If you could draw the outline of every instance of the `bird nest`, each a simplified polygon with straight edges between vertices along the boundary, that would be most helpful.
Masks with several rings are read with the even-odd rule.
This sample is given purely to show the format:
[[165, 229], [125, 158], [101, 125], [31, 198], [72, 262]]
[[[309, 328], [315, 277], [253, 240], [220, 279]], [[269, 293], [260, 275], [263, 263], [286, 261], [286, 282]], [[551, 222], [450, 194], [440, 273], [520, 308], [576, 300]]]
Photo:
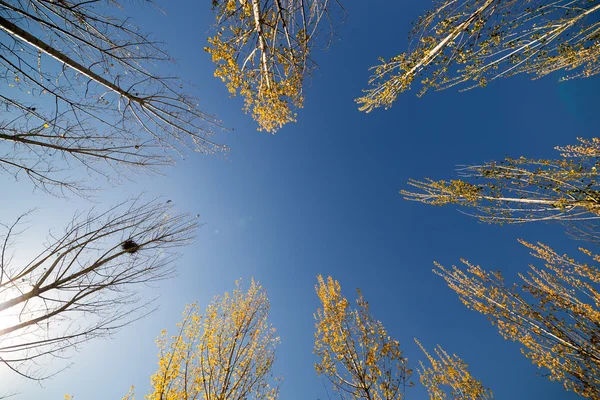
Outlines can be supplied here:
[[140, 246], [133, 240], [132, 239], [128, 239], [123, 242], [121, 246], [123, 250], [124, 251], [130, 254], [134, 254], [135, 253], [139, 250]]

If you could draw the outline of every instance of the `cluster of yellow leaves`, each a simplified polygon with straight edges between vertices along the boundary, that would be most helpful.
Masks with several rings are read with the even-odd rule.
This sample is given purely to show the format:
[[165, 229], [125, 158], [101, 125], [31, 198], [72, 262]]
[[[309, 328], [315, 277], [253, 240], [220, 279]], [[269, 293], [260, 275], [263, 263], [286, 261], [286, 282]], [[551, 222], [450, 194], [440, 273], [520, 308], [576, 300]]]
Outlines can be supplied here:
[[423, 181], [419, 181], [413, 179], [409, 180], [409, 185], [420, 189], [422, 193], [411, 192], [403, 190], [401, 193], [408, 200], [414, 200], [433, 205], [459, 204], [464, 205], [476, 205], [482, 200], [482, 189], [481, 187], [462, 180], [436, 181], [427, 178]]
[[389, 337], [381, 322], [374, 319], [369, 310], [369, 306], [358, 290], [357, 309], [351, 309], [348, 300], [342, 296], [339, 283], [330, 277], [325, 281], [322, 276], [318, 276], [318, 284], [315, 288], [322, 305], [315, 315], [316, 327], [314, 352], [320, 360], [315, 366], [317, 373], [326, 376], [338, 391], [350, 394], [352, 398], [376, 400], [395, 400], [404, 398], [404, 389], [412, 384], [410, 379], [412, 372], [408, 367], [408, 360], [404, 357], [397, 341]]
[[[269, 384], [275, 351], [280, 339], [274, 336], [275, 331], [267, 322], [269, 307], [266, 291], [252, 280], [250, 287], [245, 294], [240, 288], [240, 282], [236, 280], [237, 290], [217, 298], [208, 306], [204, 315], [200, 315], [196, 304], [187, 305], [176, 334], [170, 337], [164, 329], [157, 341], [159, 352], [158, 370], [151, 378], [152, 392], [144, 398], [148, 400], [223, 400], [236, 399], [277, 400], [279, 392], [278, 387], [273, 388]], [[414, 385], [410, 380], [412, 373], [397, 341], [390, 337], [380, 321], [374, 319], [366, 302], [358, 289], [357, 307], [353, 309], [346, 298], [342, 296], [340, 284], [329, 276], [326, 281], [318, 275], [318, 284], [315, 288], [322, 305], [316, 312], [315, 352], [321, 361], [315, 364], [318, 375], [326, 376], [344, 399], [348, 394], [354, 399], [377, 400], [400, 400], [404, 398], [406, 388]], [[417, 342], [431, 363], [429, 369], [421, 362], [421, 381], [429, 391], [431, 400], [447, 399], [443, 386], [450, 386], [452, 399], [469, 400], [486, 400], [492, 398], [491, 392], [469, 374], [466, 364], [455, 355], [451, 357], [439, 347], [435, 350], [439, 360], [435, 359]], [[133, 385], [122, 400], [134, 400]], [[65, 400], [70, 400], [73, 396], [65, 395]]]
[[216, 27], [217, 33], [208, 40], [209, 46], [204, 49], [211, 54], [212, 60], [216, 65], [215, 76], [223, 81], [232, 95], [240, 94], [244, 99], [244, 111], [251, 112], [260, 129], [273, 133], [287, 123], [294, 122], [296, 115], [292, 108], [301, 108], [303, 104], [302, 86], [305, 76], [308, 72], [309, 39], [305, 29], [299, 29], [295, 32], [291, 31], [295, 25], [291, 23], [295, 10], [290, 9], [280, 10], [284, 4], [277, 2], [266, 2], [258, 0], [240, 0], [239, 4], [232, 0], [212, 3], [217, 22]]
[[210, 399], [218, 400], [247, 398], [273, 400], [278, 397], [278, 387], [270, 387], [271, 371], [279, 338], [275, 336], [275, 330], [268, 322], [269, 303], [267, 295], [260, 285], [252, 281], [246, 294], [241, 290], [239, 281], [235, 291], [216, 298], [212, 304], [208, 306], [204, 315], [200, 315], [196, 304], [188, 305], [183, 314], [183, 321], [178, 324], [178, 334], [169, 338], [164, 330], [157, 341], [159, 349], [159, 369], [151, 378], [153, 391], [145, 398], [149, 400]]
[[359, 104], [359, 110], [364, 111], [368, 113], [379, 107], [390, 108], [400, 93], [409, 90], [416, 75], [413, 71], [418, 67], [420, 60], [425, 59], [435, 46], [435, 43], [429, 43], [429, 47], [420, 47], [411, 54], [404, 53], [394, 57], [388, 61], [381, 58], [379, 60], [381, 64], [373, 68], [373, 75], [369, 81], [369, 84], [375, 84], [376, 87], [363, 91], [367, 94], [354, 100]]
[[467, 89], [477, 86], [486, 86], [492, 79], [523, 73], [533, 74], [539, 77], [561, 70], [575, 72], [563, 79], [591, 76], [600, 73], [600, 37], [597, 32], [600, 27], [597, 16], [600, 12], [600, 4], [592, 0], [556, 0], [550, 4], [545, 0], [502, 1], [492, 0], [444, 0], [436, 3], [434, 8], [418, 19], [410, 36], [410, 47], [408, 51], [388, 60], [380, 59], [380, 64], [372, 68], [374, 72], [369, 82], [372, 87], [365, 91], [365, 95], [357, 100], [361, 110], [369, 112], [378, 107], [390, 107], [399, 94], [410, 89], [412, 83], [420, 78], [422, 87], [418, 95], [422, 95], [430, 88], [440, 90], [464, 83]]
[[131, 386], [128, 392], [122, 399], [123, 400], [135, 400], [135, 395], [134, 391], [135, 387], [133, 386]]
[[[428, 368], [420, 361], [421, 368], [418, 371], [421, 383], [426, 387], [432, 400], [444, 400], [449, 398], [459, 400], [488, 400], [493, 398], [491, 390], [485, 388], [482, 383], [471, 375], [467, 369], [468, 365], [456, 355], [451, 356], [438, 345], [435, 351], [437, 358], [428, 353], [421, 343], [415, 339], [417, 344], [425, 354], [431, 364]], [[448, 394], [446, 386], [451, 390]]]
[[[529, 273], [520, 275], [524, 283], [521, 294], [513, 287], [506, 287], [500, 272], [488, 272], [463, 260], [467, 271], [454, 267], [451, 271], [437, 264], [436, 271], [460, 297], [466, 306], [487, 316], [497, 327], [504, 338], [520, 342], [525, 348], [524, 353], [536, 366], [547, 369], [549, 379], [562, 382], [566, 390], [571, 390], [584, 397], [596, 399], [600, 397], [600, 295], [598, 288], [600, 282], [600, 270], [595, 266], [579, 262], [565, 255], [560, 255], [548, 246], [541, 244], [534, 245], [526, 242], [520, 242], [532, 250], [534, 256], [544, 261], [546, 267], [542, 270], [531, 265]], [[582, 248], [583, 253], [593, 258], [597, 263], [600, 257]]]
[[600, 138], [593, 138], [589, 139], [578, 137], [577, 140], [581, 143], [577, 145], [557, 146], [555, 149], [561, 152], [561, 156], [566, 158], [585, 157], [585, 158], [598, 157], [600, 156]]

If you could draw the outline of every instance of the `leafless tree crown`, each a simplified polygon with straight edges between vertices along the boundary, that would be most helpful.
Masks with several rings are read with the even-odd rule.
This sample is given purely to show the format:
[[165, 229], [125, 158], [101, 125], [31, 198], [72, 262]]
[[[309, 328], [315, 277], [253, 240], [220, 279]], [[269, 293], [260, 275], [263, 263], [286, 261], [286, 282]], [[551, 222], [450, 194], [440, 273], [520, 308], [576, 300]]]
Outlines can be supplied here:
[[[14, 0], [0, 0], [0, 108], [0, 171], [21, 178], [29, 179], [36, 187], [49, 192], [61, 194], [71, 191], [83, 195], [88, 187], [70, 171], [75, 167], [111, 178], [123, 176], [124, 170], [137, 169], [152, 171], [172, 163], [173, 150], [190, 147], [205, 154], [226, 150], [225, 146], [216, 144], [209, 136], [219, 121], [199, 110], [197, 101], [184, 92], [187, 85], [176, 77], [160, 75], [161, 66], [172, 61], [159, 42], [132, 25], [120, 1]], [[144, 0], [139, 3], [152, 5], [152, 1]]]
[[[48, 356], [63, 356], [80, 344], [94, 338], [105, 336], [146, 313], [151, 300], [145, 300], [139, 290], [141, 286], [170, 276], [173, 272], [173, 263], [178, 256], [176, 249], [191, 242], [197, 224], [196, 219], [184, 214], [175, 214], [169, 205], [161, 201], [142, 202], [139, 198], [125, 202], [102, 213], [92, 211], [76, 214], [60, 235], [50, 234], [43, 250], [36, 257], [15, 247], [15, 240], [23, 231], [22, 227], [29, 214], [22, 215], [12, 225], [6, 225], [0, 240], [0, 320], [4, 321], [0, 328], [0, 363], [23, 376], [38, 379], [45, 376], [45, 369], [41, 361]], [[20, 262], [27, 257], [28, 261]]]

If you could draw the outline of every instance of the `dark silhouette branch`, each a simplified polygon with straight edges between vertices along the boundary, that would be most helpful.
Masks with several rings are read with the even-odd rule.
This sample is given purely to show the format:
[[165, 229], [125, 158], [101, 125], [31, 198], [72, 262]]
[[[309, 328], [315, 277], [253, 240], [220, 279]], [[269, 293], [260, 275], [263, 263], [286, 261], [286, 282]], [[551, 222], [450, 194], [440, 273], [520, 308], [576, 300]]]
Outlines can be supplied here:
[[[32, 378], [47, 377], [42, 368], [35, 367], [37, 358], [64, 355], [88, 340], [108, 335], [148, 312], [151, 300], [142, 301], [140, 286], [172, 276], [174, 263], [178, 256], [175, 249], [191, 242], [197, 224], [194, 218], [184, 214], [175, 214], [169, 205], [161, 201], [142, 202], [139, 198], [120, 204], [103, 213], [88, 212], [76, 214], [61, 236], [50, 236], [44, 250], [26, 264], [14, 263], [5, 255], [14, 242], [14, 235], [21, 233], [16, 224], [8, 225], [3, 240], [0, 288], [0, 314], [7, 323], [0, 328], [0, 362], [23, 375]], [[131, 251], [131, 243], [135, 244], [135, 251]]]

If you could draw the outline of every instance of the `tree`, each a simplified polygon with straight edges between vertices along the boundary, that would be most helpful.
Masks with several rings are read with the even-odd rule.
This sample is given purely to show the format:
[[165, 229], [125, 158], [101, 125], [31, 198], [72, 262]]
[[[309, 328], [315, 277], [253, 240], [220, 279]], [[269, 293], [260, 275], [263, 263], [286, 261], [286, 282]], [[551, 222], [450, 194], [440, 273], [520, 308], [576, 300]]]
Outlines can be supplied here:
[[573, 231], [578, 237], [593, 240], [597, 239], [594, 227], [586, 225], [586, 221], [593, 221], [600, 217], [600, 186], [598, 167], [600, 160], [600, 139], [594, 138], [590, 140], [579, 138], [581, 144], [555, 148], [562, 153], [558, 159], [507, 158], [499, 162], [493, 161], [478, 165], [462, 167], [459, 172], [462, 179], [446, 181], [422, 180], [410, 180], [409, 184], [419, 191], [401, 190], [406, 199], [433, 205], [441, 205], [454, 204], [474, 210], [472, 215], [483, 221], [491, 223], [522, 223], [534, 221], [554, 221], [577, 223]]
[[215, 30], [217, 34], [208, 40], [209, 46], [204, 49], [211, 54], [212, 60], [216, 65], [215, 75], [225, 82], [229, 91], [233, 95], [240, 93], [244, 98], [244, 110], [251, 113], [258, 124], [260, 130], [274, 132], [289, 122], [295, 122], [295, 109], [302, 107], [304, 99], [303, 89], [305, 80], [316, 66], [311, 57], [312, 50], [319, 42], [319, 35], [333, 36], [332, 21], [333, 7], [337, 7], [343, 16], [343, 9], [338, 0], [213, 0], [213, 9], [216, 19]]
[[[154, 171], [159, 167], [171, 164], [173, 151], [190, 146], [197, 151], [210, 153], [226, 149], [208, 138], [219, 121], [197, 109], [197, 102], [182, 90], [184, 83], [174, 76], [161, 76], [158, 67], [172, 61], [160, 44], [131, 24], [120, 1], [21, 0], [11, 1], [0, 0], [0, 79], [4, 82], [0, 102], [5, 111], [0, 121], [0, 170], [17, 178], [23, 177], [30, 180], [36, 188], [59, 194], [71, 191], [83, 195], [89, 187], [83, 180], [71, 176], [72, 167], [80, 166], [88, 172], [118, 181], [123, 171], [140, 170]], [[142, 0], [143, 4], [152, 5], [152, 0]]]
[[[318, 275], [318, 284], [315, 288], [323, 308], [318, 310], [316, 315], [315, 352], [320, 360], [315, 366], [317, 373], [325, 376], [331, 382], [341, 398], [380, 400], [397, 400], [405, 398], [405, 388], [414, 385], [410, 380], [412, 373], [409, 364], [399, 347], [399, 342], [390, 337], [380, 321], [375, 320], [359, 289], [356, 309], [351, 309], [348, 301], [342, 294], [339, 282], [330, 277], [326, 281]], [[427, 367], [421, 362], [418, 370], [421, 382], [428, 390], [431, 400], [437, 400], [449, 398], [459, 400], [485, 400], [493, 398], [492, 393], [468, 372], [467, 365], [457, 355], [449, 356], [439, 345], [435, 351], [438, 359], [429, 354], [416, 338], [415, 341], [427, 357], [432, 367]], [[451, 388], [449, 394], [444, 386]]]
[[[435, 400], [442, 400], [447, 398], [465, 400], [487, 400], [493, 398], [491, 390], [485, 388], [481, 382], [473, 377], [467, 369], [468, 365], [456, 355], [450, 355], [438, 345], [435, 351], [437, 358], [432, 355], [423, 347], [419, 341], [415, 339], [415, 341], [424, 353], [429, 361], [430, 366], [426, 367], [424, 363], [420, 361], [420, 366], [417, 370], [419, 374], [421, 383], [428, 389], [430, 399]], [[446, 386], [450, 388], [450, 392], [448, 392]]]
[[357, 309], [351, 309], [348, 300], [342, 296], [339, 283], [330, 277], [326, 281], [318, 275], [318, 284], [315, 289], [323, 307], [315, 313], [316, 327], [314, 351], [320, 361], [314, 365], [318, 374], [326, 376], [343, 399], [346, 395], [353, 399], [386, 400], [404, 399], [405, 387], [412, 385], [410, 379], [412, 372], [399, 346], [399, 342], [389, 337], [382, 323], [374, 319], [367, 303], [358, 289]]
[[592, 76], [600, 72], [600, 43], [598, 15], [600, 11], [600, 4], [595, 0], [442, 0], [416, 22], [410, 36], [409, 50], [388, 60], [381, 59], [381, 63], [373, 68], [374, 72], [369, 82], [372, 87], [359, 99], [360, 109], [368, 112], [378, 107], [390, 107], [399, 94], [409, 89], [416, 79], [421, 79], [421, 96], [429, 87], [438, 90], [465, 84], [467, 88], [485, 85], [496, 78], [525, 73], [541, 77], [556, 71], [571, 71], [564, 79]]
[[36, 257], [26, 251], [21, 252], [12, 250], [18, 236], [24, 233], [23, 224], [30, 214], [23, 214], [11, 225], [2, 225], [6, 231], [0, 238], [0, 317], [3, 322], [0, 328], [0, 362], [16, 373], [29, 378], [40, 379], [48, 376], [41, 362], [45, 357], [64, 356], [88, 340], [109, 335], [148, 312], [152, 300], [145, 300], [139, 291], [146, 284], [169, 277], [173, 271], [173, 263], [177, 258], [176, 249], [191, 242], [197, 222], [186, 214], [175, 214], [167, 204], [158, 200], [145, 203], [138, 198], [120, 204], [104, 212], [77, 213], [61, 235], [50, 234], [43, 250]]
[[269, 303], [266, 291], [253, 280], [246, 294], [241, 290], [240, 283], [236, 282], [237, 287], [231, 295], [227, 293], [222, 297], [217, 297], [207, 308], [204, 316], [199, 314], [197, 304], [188, 305], [183, 314], [183, 321], [178, 324], [178, 333], [169, 339], [165, 329], [158, 340], [159, 354], [159, 368], [151, 378], [153, 391], [146, 398], [150, 400], [200, 399], [215, 400], [274, 399], [278, 398], [278, 388], [270, 386], [271, 371], [279, 338], [275, 336], [275, 329], [268, 323]]
[[[565, 389], [571, 390], [584, 397], [596, 399], [600, 397], [600, 297], [598, 290], [600, 282], [600, 269], [593, 265], [579, 262], [565, 255], [560, 255], [548, 246], [541, 244], [535, 245], [522, 241], [520, 242], [532, 250], [532, 255], [544, 262], [543, 270], [532, 266], [527, 274], [519, 274], [524, 283], [519, 290], [517, 286], [507, 287], [500, 272], [489, 272], [462, 259], [467, 270], [456, 267], [449, 270], [438, 264], [434, 271], [445, 279], [451, 289], [455, 291], [466, 306], [487, 316], [505, 339], [520, 342], [524, 347], [523, 352], [537, 367], [546, 369], [550, 380], [562, 382]], [[599, 261], [600, 257], [585, 249], [580, 250], [595, 261]]]

